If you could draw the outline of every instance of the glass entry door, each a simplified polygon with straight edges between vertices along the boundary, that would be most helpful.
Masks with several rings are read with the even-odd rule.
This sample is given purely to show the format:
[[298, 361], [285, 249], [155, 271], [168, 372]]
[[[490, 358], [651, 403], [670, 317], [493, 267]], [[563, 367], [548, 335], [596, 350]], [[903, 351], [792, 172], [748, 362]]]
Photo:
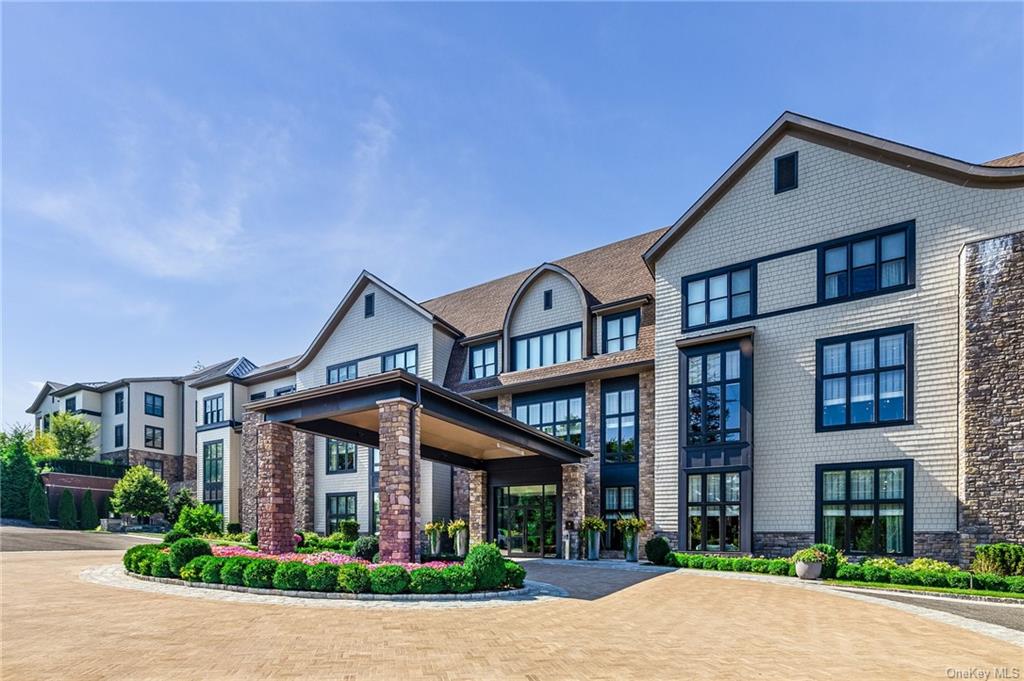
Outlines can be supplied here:
[[541, 485], [504, 486], [495, 489], [496, 513], [496, 530], [498, 546], [512, 555], [531, 556], [555, 556], [558, 549], [556, 540], [557, 520], [557, 484]]

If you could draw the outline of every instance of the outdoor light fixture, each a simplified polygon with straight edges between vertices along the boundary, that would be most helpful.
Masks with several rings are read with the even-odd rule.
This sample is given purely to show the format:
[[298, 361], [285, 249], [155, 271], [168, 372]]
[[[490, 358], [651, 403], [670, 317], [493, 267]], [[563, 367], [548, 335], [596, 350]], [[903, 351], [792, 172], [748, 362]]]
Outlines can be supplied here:
[[496, 444], [497, 448], [510, 451], [516, 453], [521, 456], [527, 454], [524, 450], [520, 448], [511, 446], [502, 442], [498, 441]]

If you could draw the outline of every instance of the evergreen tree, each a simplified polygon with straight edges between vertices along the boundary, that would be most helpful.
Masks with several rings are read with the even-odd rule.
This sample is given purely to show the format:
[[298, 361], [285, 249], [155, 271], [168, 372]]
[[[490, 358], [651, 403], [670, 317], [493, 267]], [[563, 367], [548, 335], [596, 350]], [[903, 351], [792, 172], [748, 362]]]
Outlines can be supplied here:
[[77, 511], [73, 497], [70, 490], [65, 489], [60, 498], [58, 508], [58, 523], [60, 528], [69, 530], [78, 529], [78, 524]]
[[0, 457], [2, 467], [0, 485], [0, 513], [3, 517], [29, 519], [29, 496], [32, 485], [38, 478], [36, 470], [30, 458], [28, 446], [28, 435], [25, 429], [16, 429], [11, 433], [4, 435]]
[[31, 485], [29, 497], [29, 518], [34, 525], [47, 525], [49, 522], [49, 511], [45, 493], [42, 485], [37, 477]]
[[81, 507], [81, 529], [86, 530], [93, 530], [100, 524], [97, 509], [93, 499], [92, 490], [86, 490], [83, 497]]

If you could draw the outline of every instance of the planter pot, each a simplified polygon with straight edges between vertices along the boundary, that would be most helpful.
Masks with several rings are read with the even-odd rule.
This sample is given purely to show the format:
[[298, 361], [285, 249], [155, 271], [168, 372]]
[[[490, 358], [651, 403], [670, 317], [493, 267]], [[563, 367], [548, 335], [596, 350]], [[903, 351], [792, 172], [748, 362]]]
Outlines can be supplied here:
[[624, 536], [623, 541], [625, 556], [625, 560], [628, 562], [638, 562], [638, 537], [635, 535], [631, 536]]
[[460, 557], [465, 557], [468, 551], [468, 530], [460, 530], [456, 535], [454, 539], [456, 554]]
[[433, 533], [428, 536], [429, 540], [429, 548], [431, 556], [436, 556], [440, 554], [441, 550], [441, 538], [439, 533]]
[[600, 532], [596, 530], [589, 530], [587, 533], [587, 560], [598, 560], [600, 551]]
[[808, 580], [815, 580], [819, 578], [821, 574], [822, 564], [819, 562], [806, 563], [802, 561], [797, 561], [796, 566], [796, 573], [798, 578]]

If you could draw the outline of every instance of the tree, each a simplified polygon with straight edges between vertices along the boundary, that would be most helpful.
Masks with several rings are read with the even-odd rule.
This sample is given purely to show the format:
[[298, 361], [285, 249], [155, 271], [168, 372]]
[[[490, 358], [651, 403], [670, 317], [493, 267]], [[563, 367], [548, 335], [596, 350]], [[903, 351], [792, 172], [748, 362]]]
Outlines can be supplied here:
[[86, 530], [93, 530], [100, 524], [99, 517], [92, 493], [92, 489], [87, 489], [83, 497], [81, 507], [81, 529]]
[[169, 492], [167, 483], [161, 478], [155, 475], [149, 468], [140, 465], [130, 468], [125, 475], [115, 485], [110, 501], [111, 506], [116, 513], [127, 514], [138, 516], [147, 516], [166, 511]]
[[60, 456], [60, 451], [56, 437], [52, 433], [39, 431], [27, 442], [28, 451], [33, 462], [38, 463], [57, 458]]
[[16, 428], [11, 433], [2, 433], [0, 456], [0, 513], [3, 517], [27, 519], [30, 517], [30, 491], [34, 482], [38, 481], [37, 471], [30, 458], [27, 445], [28, 429]]
[[172, 525], [177, 522], [182, 512], [186, 508], [195, 508], [198, 504], [194, 493], [188, 487], [182, 487], [173, 498], [166, 518]]
[[36, 525], [47, 525], [49, 522], [49, 511], [45, 493], [42, 485], [37, 477], [31, 485], [29, 496], [29, 518], [32, 523]]
[[173, 528], [191, 536], [218, 535], [223, 531], [223, 516], [215, 511], [213, 507], [204, 504], [199, 506], [183, 509]]
[[66, 412], [54, 413], [51, 420], [51, 432], [56, 440], [60, 456], [67, 459], [86, 460], [96, 455], [96, 448], [93, 443], [98, 431], [98, 426], [84, 419], [80, 416]]
[[60, 528], [69, 530], [78, 529], [78, 516], [75, 502], [70, 490], [65, 489], [61, 495], [58, 507], [58, 523]]

